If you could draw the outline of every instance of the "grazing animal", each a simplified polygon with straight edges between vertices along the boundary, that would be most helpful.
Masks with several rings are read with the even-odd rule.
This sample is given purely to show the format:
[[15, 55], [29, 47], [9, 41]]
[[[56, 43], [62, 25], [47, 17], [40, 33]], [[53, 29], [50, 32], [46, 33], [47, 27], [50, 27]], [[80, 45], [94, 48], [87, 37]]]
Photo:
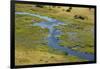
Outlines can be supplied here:
[[84, 17], [80, 16], [78, 17], [82, 20], [86, 19]]
[[72, 8], [73, 7], [70, 7], [65, 11], [70, 12], [71, 12]]
[[83, 16], [79, 15], [75, 15], [74, 18], [77, 19], [81, 19], [82, 20], [87, 19]]
[[70, 10], [72, 10], [72, 7], [69, 7]]
[[65, 11], [69, 12], [72, 10], [68, 9]]
[[43, 5], [36, 5], [36, 7], [43, 8]]

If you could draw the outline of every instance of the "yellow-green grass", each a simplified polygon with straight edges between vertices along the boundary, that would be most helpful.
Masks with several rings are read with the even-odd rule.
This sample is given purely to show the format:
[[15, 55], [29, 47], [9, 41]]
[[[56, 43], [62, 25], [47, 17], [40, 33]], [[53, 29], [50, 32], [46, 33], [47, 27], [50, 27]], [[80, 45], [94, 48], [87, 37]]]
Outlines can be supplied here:
[[[72, 56], [66, 55], [62, 53], [59, 53], [55, 52], [57, 53], [53, 53], [46, 51], [45, 52], [43, 48], [42, 47], [43, 51], [37, 49], [31, 48], [33, 47], [28, 47], [28, 48], [25, 46], [20, 46], [22, 45], [17, 46], [19, 45], [16, 46], [15, 55], [16, 53], [15, 58], [16, 56], [15, 61], [16, 65], [28, 65], [33, 64], [31, 65], [39, 64], [43, 64], [58, 63], [62, 63], [77, 62], [85, 61], [87, 60], [83, 60], [78, 58], [74, 56]], [[48, 48], [45, 48], [45, 50], [48, 50]]]
[[[39, 64], [55, 63], [70, 62], [78, 62], [87, 61], [74, 56], [69, 56], [67, 53], [61, 52], [57, 50], [51, 49], [53, 48], [48, 47], [47, 42], [47, 40], [42, 40], [46, 37], [48, 37], [48, 29], [44, 29], [37, 26], [38, 27], [33, 26], [35, 27], [32, 26], [33, 23], [37, 23], [45, 20], [36, 17], [25, 15], [18, 15], [17, 13], [16, 18], [16, 22], [15, 20], [16, 25], [15, 30], [16, 28], [15, 37], [15, 43], [16, 41], [15, 49], [16, 65]], [[90, 30], [94, 25], [94, 10], [93, 8], [91, 12], [89, 9], [90, 8], [85, 8], [73, 7], [71, 12], [62, 11], [67, 9], [70, 7], [59, 7], [61, 8], [55, 7], [54, 8], [51, 6], [44, 6], [43, 8], [35, 7], [35, 5], [23, 4], [16, 4], [16, 12], [25, 12], [37, 14], [50, 17], [58, 20], [63, 22], [69, 25], [63, 25], [55, 27], [59, 29], [63, 32], [63, 35], [59, 36], [59, 39], [64, 41], [60, 43], [59, 44], [65, 47], [68, 47], [73, 49], [74, 50], [84, 52], [90, 53], [94, 53], [94, 45], [93, 36]], [[77, 36], [76, 37], [80, 40], [78, 41], [70, 41], [68, 38], [68, 34], [65, 34], [68, 32], [76, 32], [77, 34]], [[86, 18], [85, 20], [77, 19], [74, 18], [74, 15], [80, 15]], [[79, 48], [72, 48], [77, 45], [79, 46]], [[36, 22], [32, 22], [33, 19]]]

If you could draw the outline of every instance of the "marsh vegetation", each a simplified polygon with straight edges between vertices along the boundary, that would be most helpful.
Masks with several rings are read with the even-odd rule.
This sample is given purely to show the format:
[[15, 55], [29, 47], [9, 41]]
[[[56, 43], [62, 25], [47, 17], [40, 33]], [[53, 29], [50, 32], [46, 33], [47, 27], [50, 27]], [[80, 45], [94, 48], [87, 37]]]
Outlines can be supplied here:
[[[25, 15], [17, 14], [15, 16], [15, 52], [15, 59], [16, 65], [20, 65], [37, 64], [43, 64], [58, 63], [62, 63], [77, 62], [90, 61], [87, 59], [83, 59], [80, 57], [72, 55], [69, 55], [69, 53], [62, 51], [58, 49], [56, 49], [51, 46], [49, 46], [48, 37], [52, 34], [48, 33], [51, 31], [47, 28], [43, 28], [39, 26], [33, 26], [33, 24], [37, 24], [45, 22], [45, 23], [49, 21], [45, 19], [46, 17], [49, 18], [55, 19], [63, 23], [63, 24], [58, 26], [54, 26], [55, 29], [60, 30], [61, 34], [57, 36], [53, 36], [55, 37], [59, 40], [58, 45], [65, 48], [68, 48], [75, 51], [82, 52], [94, 55], [94, 10], [92, 7], [90, 11], [89, 8], [73, 7], [67, 6], [69, 7], [59, 6], [50, 6], [46, 5], [22, 4], [17, 4], [16, 2], [16, 7], [15, 11], [18, 12], [24, 12], [32, 14], [36, 14], [36, 16], [32, 16], [24, 14]], [[47, 16], [43, 18], [37, 17], [35, 17], [38, 15], [43, 16]], [[51, 23], [50, 21], [49, 24]], [[93, 59], [92, 61], [94, 61]]]

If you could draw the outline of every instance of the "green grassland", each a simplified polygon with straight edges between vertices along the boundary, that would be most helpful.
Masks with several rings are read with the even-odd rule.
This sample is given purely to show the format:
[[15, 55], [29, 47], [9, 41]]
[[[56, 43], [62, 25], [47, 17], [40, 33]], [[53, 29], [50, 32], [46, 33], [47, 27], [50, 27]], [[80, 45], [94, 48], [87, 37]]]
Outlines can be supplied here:
[[[46, 20], [40, 19], [41, 18], [26, 15], [22, 15], [16, 14], [15, 17], [15, 25], [16, 23], [15, 32], [15, 61], [16, 65], [34, 64], [41, 64], [54, 63], [71, 62], [77, 62], [86, 61], [88, 60], [81, 59], [77, 57], [73, 56], [69, 56], [67, 53], [61, 52], [52, 48], [47, 45], [47, 40], [44, 40], [44, 38], [48, 36], [48, 29], [46, 29], [36, 26], [32, 26], [33, 23], [37, 23]], [[37, 7], [35, 5], [23, 4], [16, 4], [16, 12], [25, 12], [37, 14], [50, 17], [58, 20], [63, 22], [68, 25], [55, 26], [57, 27], [56, 28], [60, 29], [63, 34], [57, 38], [63, 41], [59, 43], [62, 46], [72, 48], [73, 50], [80, 51], [88, 53], [94, 53], [94, 38], [92, 33], [91, 30], [93, 28], [94, 22], [94, 14], [93, 16], [94, 11], [92, 8], [92, 11], [88, 10], [88, 8], [81, 8], [73, 7], [72, 11], [71, 12], [67, 12], [66, 9], [70, 8], [68, 7], [59, 7], [49, 6]], [[74, 32], [78, 34], [74, 35], [73, 35], [70, 37], [75, 36], [75, 39], [73, 40], [72, 41], [67, 33], [69, 32]], [[75, 15], [80, 15], [86, 18], [86, 19], [83, 20], [79, 19], [75, 19], [74, 16]], [[75, 46], [78, 46], [76, 49]], [[34, 22], [31, 21], [34, 20]]]

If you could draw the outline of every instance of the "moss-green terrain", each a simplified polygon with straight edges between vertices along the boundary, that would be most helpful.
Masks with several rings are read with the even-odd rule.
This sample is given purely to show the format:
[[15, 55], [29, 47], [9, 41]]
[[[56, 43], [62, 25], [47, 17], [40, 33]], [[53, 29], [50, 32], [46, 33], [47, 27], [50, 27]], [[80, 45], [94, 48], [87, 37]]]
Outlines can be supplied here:
[[[63, 22], [65, 25], [56, 26], [55, 28], [59, 29], [64, 34], [62, 34], [56, 38], [58, 38], [62, 41], [59, 44], [59, 45], [70, 48], [76, 51], [84, 52], [94, 54], [94, 30], [93, 32], [94, 26], [94, 9], [92, 8], [87, 8], [71, 7], [73, 8], [69, 11], [68, 12], [69, 5], [68, 7], [58, 6], [44, 6], [31, 4], [16, 4], [16, 8], [15, 11], [18, 12], [25, 12], [37, 14], [50, 17], [58, 20]], [[48, 46], [48, 42], [49, 41], [45, 40], [48, 36], [49, 30], [45, 28], [42, 28], [38, 26], [31, 26], [35, 23], [38, 23], [47, 20], [44, 20], [40, 18], [33, 16], [26, 15], [22, 15], [16, 14], [15, 17], [15, 52], [15, 59], [16, 65], [20, 65], [35, 64], [41, 64], [56, 63], [60, 63], [77, 62], [87, 61], [89, 60], [82, 59], [78, 57], [74, 56], [68, 55], [68, 53], [62, 52], [58, 50], [54, 49], [53, 48]], [[80, 16], [80, 17], [75, 18], [75, 15]]]

